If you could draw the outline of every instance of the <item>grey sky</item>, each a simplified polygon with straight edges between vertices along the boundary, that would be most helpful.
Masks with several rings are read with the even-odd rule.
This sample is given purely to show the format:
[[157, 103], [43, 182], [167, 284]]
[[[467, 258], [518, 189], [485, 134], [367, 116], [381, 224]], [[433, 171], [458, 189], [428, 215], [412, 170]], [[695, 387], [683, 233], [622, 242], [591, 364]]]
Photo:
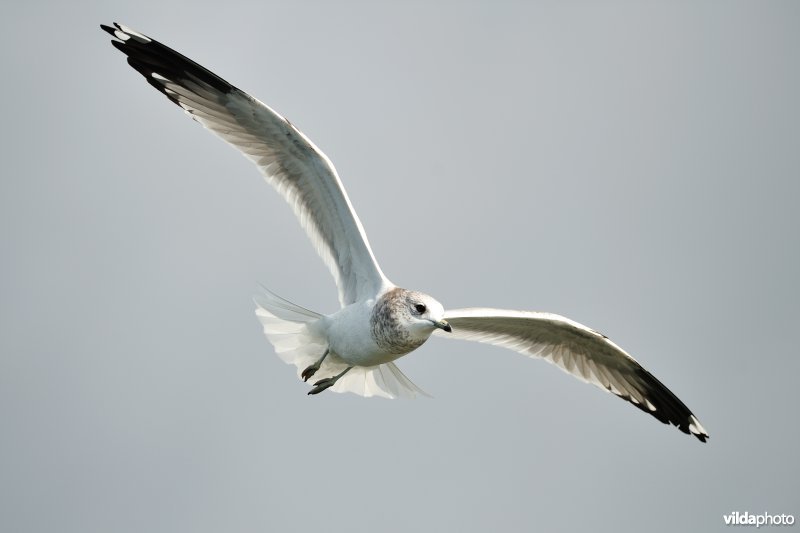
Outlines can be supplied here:
[[[428, 3], [253, 3], [139, 2], [28, 3], [0, 20], [3, 74], [0, 220], [0, 530], [20, 532], [405, 531], [712, 531], [725, 529], [721, 515], [734, 511], [799, 514], [797, 347], [800, 199], [800, 5], [794, 2]], [[338, 305], [334, 283], [286, 205], [249, 162], [191, 121], [131, 70], [97, 25], [117, 20], [172, 46], [283, 113], [333, 159], [387, 277], [400, 285], [428, 292], [448, 307], [478, 305], [557, 312], [603, 332], [637, 358], [689, 406], [712, 435], [706, 446], [548, 365], [499, 348], [435, 339], [398, 363], [434, 400], [389, 401], [328, 393], [312, 398], [263, 337], [250, 299], [260, 282], [305, 307], [329, 313]]]

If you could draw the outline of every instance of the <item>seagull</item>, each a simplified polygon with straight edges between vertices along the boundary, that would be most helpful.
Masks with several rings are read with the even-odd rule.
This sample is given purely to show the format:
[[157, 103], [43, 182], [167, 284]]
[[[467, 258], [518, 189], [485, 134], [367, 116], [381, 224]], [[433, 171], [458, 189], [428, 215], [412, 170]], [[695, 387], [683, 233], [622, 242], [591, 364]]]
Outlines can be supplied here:
[[662, 422], [704, 441], [710, 436], [685, 404], [636, 360], [601, 333], [558, 314], [485, 308], [446, 309], [430, 295], [396, 286], [384, 275], [371, 249], [363, 227], [329, 158], [289, 121], [263, 103], [175, 50], [123, 25], [116, 23], [100, 27], [114, 37], [111, 44], [126, 55], [128, 64], [185, 113], [253, 161], [264, 177], [287, 201], [336, 281], [341, 309], [329, 315], [316, 313], [293, 303], [264, 288], [264, 294], [256, 298], [256, 313], [266, 336], [281, 359], [296, 366], [298, 377], [305, 382], [317, 376], [308, 394], [315, 395], [327, 390], [390, 398], [428, 396], [399, 370], [394, 361], [422, 346], [432, 334], [505, 347], [525, 355], [546, 360], [579, 379], [618, 396]]

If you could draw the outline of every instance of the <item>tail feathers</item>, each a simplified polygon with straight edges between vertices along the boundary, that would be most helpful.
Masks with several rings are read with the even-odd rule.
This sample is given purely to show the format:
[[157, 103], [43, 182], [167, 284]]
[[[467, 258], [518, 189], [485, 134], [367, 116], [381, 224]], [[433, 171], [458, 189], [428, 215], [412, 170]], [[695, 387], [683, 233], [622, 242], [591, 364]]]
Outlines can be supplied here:
[[419, 396], [430, 397], [427, 393], [418, 387], [407, 378], [394, 363], [391, 362], [372, 367], [353, 367], [348, 373], [341, 377], [330, 390], [337, 392], [350, 392], [367, 397], [377, 396], [387, 398], [415, 398]]
[[[255, 313], [262, 324], [265, 335], [274, 348], [278, 356], [285, 362], [289, 364], [295, 364], [298, 368], [298, 375], [308, 366], [312, 364], [321, 357], [327, 347], [326, 339], [313, 331], [311, 327], [316, 320], [306, 316], [296, 316], [296, 321], [290, 320], [276, 316], [273, 308], [265, 308], [259, 303]], [[290, 311], [286, 311], [286, 315], [290, 314]]]
[[[284, 362], [296, 366], [298, 379], [306, 368], [320, 359], [327, 348], [327, 339], [314, 327], [322, 315], [292, 303], [264, 288], [264, 294], [254, 298], [257, 307], [255, 312], [263, 326], [265, 335], [274, 348], [276, 353]], [[378, 396], [388, 398], [410, 398], [429, 395], [415, 385], [392, 362], [372, 367], [354, 367], [340, 378], [330, 390], [336, 392], [350, 392], [367, 397]], [[326, 357], [321, 366], [312, 379], [313, 381], [334, 376], [342, 372], [348, 365], [335, 354], [331, 353]]]
[[295, 304], [277, 295], [262, 285], [263, 294], [255, 296], [254, 300], [260, 309], [266, 310], [277, 318], [295, 322], [310, 322], [315, 321], [323, 316], [322, 315]]

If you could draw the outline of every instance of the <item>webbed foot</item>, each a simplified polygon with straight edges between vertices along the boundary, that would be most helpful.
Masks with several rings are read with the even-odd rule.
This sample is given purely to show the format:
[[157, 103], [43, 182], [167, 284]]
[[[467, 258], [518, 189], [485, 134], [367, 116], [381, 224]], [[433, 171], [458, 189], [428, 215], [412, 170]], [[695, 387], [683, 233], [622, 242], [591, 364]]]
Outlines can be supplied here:
[[307, 367], [302, 373], [301, 376], [304, 382], [307, 382], [309, 378], [310, 378], [318, 371], [321, 365], [317, 362]]
[[301, 376], [305, 383], [320, 369], [322, 363], [328, 355], [329, 351], [327, 348], [324, 353], [320, 359], [302, 371]]
[[346, 373], [354, 367], [351, 366], [346, 368], [340, 373], [332, 377], [322, 379], [314, 383], [314, 385], [311, 390], [306, 394], [310, 395], [314, 395], [318, 394], [323, 391], [332, 386]]

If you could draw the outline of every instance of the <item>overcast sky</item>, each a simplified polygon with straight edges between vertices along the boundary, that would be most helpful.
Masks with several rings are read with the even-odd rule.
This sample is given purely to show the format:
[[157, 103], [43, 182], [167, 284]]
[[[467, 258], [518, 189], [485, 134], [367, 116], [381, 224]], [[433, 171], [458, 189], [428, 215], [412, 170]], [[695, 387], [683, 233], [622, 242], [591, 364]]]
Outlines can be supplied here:
[[[0, 192], [0, 531], [66, 532], [443, 531], [724, 531], [722, 515], [734, 511], [800, 514], [797, 405], [800, 242], [800, 5], [795, 2], [404, 2], [390, 6], [364, 2], [30, 2], [9, 7], [0, 21], [2, 178]], [[502, 349], [436, 338], [398, 364], [434, 400], [392, 401], [326, 393], [313, 397], [263, 338], [251, 298], [260, 282], [304, 307], [329, 314], [337, 308], [336, 288], [289, 209], [249, 162], [187, 118], [128, 66], [97, 25], [119, 21], [182, 52], [281, 112], [315, 142], [335, 163], [385, 273], [399, 285], [428, 292], [448, 307], [487, 306], [557, 312], [603, 332], [638, 359], [688, 405], [712, 435], [706, 445], [545, 364]]]

